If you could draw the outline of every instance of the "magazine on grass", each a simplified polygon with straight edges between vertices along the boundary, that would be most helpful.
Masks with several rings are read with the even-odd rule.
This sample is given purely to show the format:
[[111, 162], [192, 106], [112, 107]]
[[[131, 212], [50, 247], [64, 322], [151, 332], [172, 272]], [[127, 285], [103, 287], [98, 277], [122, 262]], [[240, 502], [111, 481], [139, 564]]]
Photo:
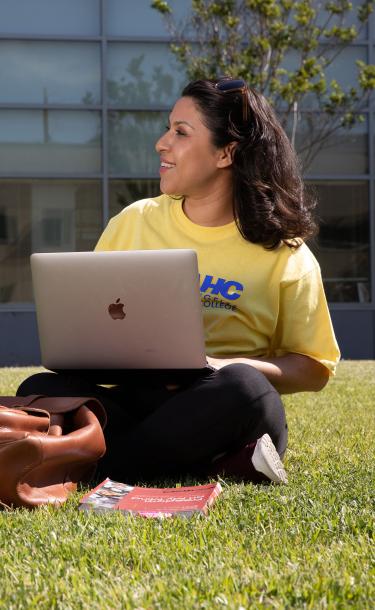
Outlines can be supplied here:
[[107, 478], [96, 487], [80, 499], [79, 510], [92, 510], [100, 512], [111, 510], [119, 510], [124, 513], [137, 514], [146, 517], [170, 517], [177, 515], [188, 517], [195, 513], [207, 514], [209, 508], [222, 490], [220, 483], [185, 487], [165, 488], [153, 488], [135, 487], [122, 483]]

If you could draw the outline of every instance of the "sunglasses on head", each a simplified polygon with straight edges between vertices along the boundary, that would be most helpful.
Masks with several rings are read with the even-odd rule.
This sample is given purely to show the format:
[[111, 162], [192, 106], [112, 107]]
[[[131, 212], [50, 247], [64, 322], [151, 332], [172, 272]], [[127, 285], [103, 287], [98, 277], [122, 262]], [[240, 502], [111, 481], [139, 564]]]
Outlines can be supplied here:
[[240, 92], [242, 96], [242, 114], [244, 122], [248, 120], [249, 114], [248, 88], [246, 82], [242, 79], [225, 78], [220, 80], [215, 84], [215, 88], [224, 93], [228, 93]]

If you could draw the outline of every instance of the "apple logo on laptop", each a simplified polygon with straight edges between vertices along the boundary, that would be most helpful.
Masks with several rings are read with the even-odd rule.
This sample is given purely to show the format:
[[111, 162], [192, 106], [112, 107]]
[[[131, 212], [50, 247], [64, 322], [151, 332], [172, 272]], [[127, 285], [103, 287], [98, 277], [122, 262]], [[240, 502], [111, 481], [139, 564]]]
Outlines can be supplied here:
[[124, 303], [120, 302], [120, 298], [118, 298], [115, 303], [111, 303], [108, 307], [108, 310], [109, 314], [114, 320], [119, 319], [124, 319], [126, 315], [123, 308], [124, 308]]

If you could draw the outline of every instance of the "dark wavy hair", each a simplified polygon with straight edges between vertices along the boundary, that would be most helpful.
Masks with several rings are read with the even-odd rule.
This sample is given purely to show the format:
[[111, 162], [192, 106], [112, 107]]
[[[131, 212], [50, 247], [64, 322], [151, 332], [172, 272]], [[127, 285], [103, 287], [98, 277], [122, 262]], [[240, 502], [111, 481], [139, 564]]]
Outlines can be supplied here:
[[[239, 91], [222, 91], [214, 86], [221, 80], [198, 80], [190, 83], [182, 90], [182, 96], [192, 98], [201, 114], [205, 125], [211, 131], [213, 144], [219, 148], [235, 142], [232, 161], [234, 205], [234, 217], [241, 235], [250, 242], [261, 244], [268, 249], [275, 249], [282, 241], [291, 247], [298, 247], [306, 239], [317, 233], [317, 227], [313, 215], [313, 210], [316, 204], [314, 197], [307, 191], [301, 176], [298, 159], [292, 146], [273, 110], [263, 95], [247, 85], [243, 94]], [[247, 96], [249, 111], [247, 120], [243, 118], [243, 95]]]

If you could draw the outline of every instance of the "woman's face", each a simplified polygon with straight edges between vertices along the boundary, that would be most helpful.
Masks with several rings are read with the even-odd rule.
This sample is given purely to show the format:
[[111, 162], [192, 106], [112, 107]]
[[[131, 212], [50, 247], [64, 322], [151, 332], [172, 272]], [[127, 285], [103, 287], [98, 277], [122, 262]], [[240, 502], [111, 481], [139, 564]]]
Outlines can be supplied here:
[[169, 123], [166, 133], [156, 142], [156, 150], [160, 156], [160, 188], [163, 193], [188, 197], [203, 197], [211, 192], [222, 171], [223, 164], [222, 159], [222, 150], [215, 147], [211, 140], [211, 133], [202, 121], [202, 117], [192, 98], [182, 97], [176, 103], [169, 117]]

